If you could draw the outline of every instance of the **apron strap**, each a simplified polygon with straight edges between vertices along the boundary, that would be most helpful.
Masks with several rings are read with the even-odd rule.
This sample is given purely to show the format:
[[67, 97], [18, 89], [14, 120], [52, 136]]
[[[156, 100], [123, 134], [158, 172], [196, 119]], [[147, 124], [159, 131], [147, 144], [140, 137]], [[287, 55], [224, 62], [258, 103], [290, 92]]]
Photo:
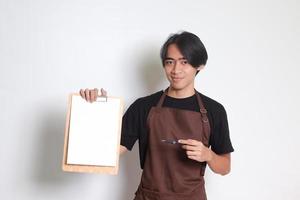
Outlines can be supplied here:
[[[196, 90], [195, 91], [195, 92], [197, 99], [198, 104], [200, 109], [200, 113], [202, 117], [202, 121], [204, 122], [204, 126], [206, 130], [204, 131], [210, 132], [209, 122], [208, 119], [207, 115], [207, 111], [204, 106], [204, 104], [200, 96]], [[164, 101], [167, 94], [167, 92], [169, 88], [167, 88], [163, 93], [163, 94], [160, 99], [157, 105], [157, 107], [162, 107]]]
[[204, 123], [208, 123], [207, 111], [204, 106], [204, 104], [201, 97], [200, 96], [196, 90], [195, 91], [196, 95], [200, 110], [201, 116], [202, 116], [202, 120]]
[[[208, 144], [204, 144], [208, 147], [209, 146], [209, 142], [210, 128], [210, 124], [207, 115], [207, 110], [206, 110], [202, 99], [196, 89], [195, 92], [197, 100], [200, 110], [201, 117], [202, 119], [204, 132], [203, 137], [206, 137], [201, 139], [203, 140], [201, 141], [208, 141]], [[160, 99], [157, 105], [157, 107], [162, 107], [164, 101], [167, 94], [167, 92], [169, 88], [167, 88], [163, 93], [163, 94]], [[202, 165], [200, 174], [203, 176], [204, 176], [206, 166], [206, 162], [205, 161]]]
[[[201, 115], [203, 120], [203, 122], [206, 122], [204, 123], [208, 122], [208, 119], [206, 113], [207, 115], [207, 110], [205, 109], [204, 104], [200, 96], [196, 90], [195, 91], [195, 95], [196, 93], [197, 100], [200, 110]], [[165, 89], [157, 105], [157, 107], [162, 107], [164, 100], [167, 94], [167, 92], [169, 88], [168, 88], [166, 89]]]
[[[195, 90], [196, 94], [200, 109], [201, 117], [202, 117], [204, 133], [202, 137], [202, 141], [207, 141], [207, 144], [203, 144], [208, 147], [209, 147], [209, 142], [210, 130], [211, 132], [209, 121], [207, 115], [207, 111], [204, 106], [204, 104], [201, 97], [200, 97], [199, 93]], [[203, 177], [205, 173], [206, 163], [207, 162], [203, 162], [202, 165], [200, 173]]]
[[165, 89], [165, 91], [164, 91], [162, 96], [161, 97], [157, 105], [157, 107], [162, 107], [163, 103], [167, 93], [168, 89], [169, 88]]
[[[196, 94], [200, 109], [200, 111], [203, 123], [204, 132], [204, 134], [205, 132], [204, 137], [207, 137], [206, 140], [209, 141], [209, 137], [211, 129], [209, 121], [207, 115], [207, 110], [205, 109], [203, 101], [198, 92], [195, 89]], [[208, 144], [207, 145], [208, 147]]]

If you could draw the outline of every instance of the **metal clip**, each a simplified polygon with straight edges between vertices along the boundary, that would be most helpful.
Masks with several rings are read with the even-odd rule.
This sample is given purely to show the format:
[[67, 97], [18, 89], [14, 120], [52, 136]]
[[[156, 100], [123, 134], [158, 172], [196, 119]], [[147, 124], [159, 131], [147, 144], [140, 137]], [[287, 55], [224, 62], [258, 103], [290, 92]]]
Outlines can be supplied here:
[[204, 108], [200, 108], [200, 112], [204, 114], [205, 113], [207, 113], [207, 110]]
[[108, 97], [106, 96], [98, 96], [96, 102], [107, 102], [108, 101]]

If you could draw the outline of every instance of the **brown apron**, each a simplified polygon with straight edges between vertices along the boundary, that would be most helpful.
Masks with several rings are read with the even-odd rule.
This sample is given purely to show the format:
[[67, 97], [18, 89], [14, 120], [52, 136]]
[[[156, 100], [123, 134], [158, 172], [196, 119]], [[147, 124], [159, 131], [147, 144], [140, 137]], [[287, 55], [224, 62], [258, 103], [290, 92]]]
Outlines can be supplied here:
[[208, 147], [209, 145], [210, 128], [207, 116], [207, 113], [200, 96], [196, 91], [197, 100], [200, 108], [200, 112], [164, 107], [162, 107], [166, 94], [167, 90], [165, 90], [156, 107], [152, 107], [147, 118], [148, 138], [148, 145], [146, 158], [144, 168], [142, 175], [141, 182], [135, 196], [134, 200], [206, 200], [206, 195], [204, 185], [204, 177], [203, 179], [206, 163], [204, 162], [198, 162], [188, 158], [185, 151], [180, 144], [170, 144], [161, 142], [161, 140], [168, 139], [176, 140], [181, 139], [192, 139], [200, 141]]

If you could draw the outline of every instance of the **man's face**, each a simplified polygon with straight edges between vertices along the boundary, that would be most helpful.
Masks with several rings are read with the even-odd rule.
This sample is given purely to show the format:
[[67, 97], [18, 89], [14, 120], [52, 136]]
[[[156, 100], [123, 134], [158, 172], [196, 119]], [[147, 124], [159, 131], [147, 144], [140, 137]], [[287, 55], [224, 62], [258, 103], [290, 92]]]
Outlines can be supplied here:
[[181, 90], [183, 91], [187, 89], [190, 90], [194, 90], [194, 81], [197, 70], [197, 69], [190, 65], [186, 59], [181, 53], [175, 44], [171, 44], [168, 48], [166, 59], [164, 62], [164, 67], [167, 78], [169, 80], [171, 89], [178, 90], [176, 91]]

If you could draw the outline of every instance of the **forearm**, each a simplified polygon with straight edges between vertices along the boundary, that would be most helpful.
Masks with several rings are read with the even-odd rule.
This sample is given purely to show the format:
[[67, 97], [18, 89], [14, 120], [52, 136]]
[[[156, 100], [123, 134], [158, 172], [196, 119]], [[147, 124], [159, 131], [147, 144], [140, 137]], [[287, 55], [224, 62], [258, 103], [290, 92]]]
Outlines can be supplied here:
[[120, 146], [119, 154], [121, 155], [128, 151], [126, 147], [121, 145]]
[[216, 173], [221, 175], [225, 175], [229, 173], [230, 171], [231, 165], [231, 161], [230, 154], [227, 154], [219, 155], [215, 153], [211, 150], [211, 158], [208, 162], [207, 160], [208, 165], [212, 171]]

